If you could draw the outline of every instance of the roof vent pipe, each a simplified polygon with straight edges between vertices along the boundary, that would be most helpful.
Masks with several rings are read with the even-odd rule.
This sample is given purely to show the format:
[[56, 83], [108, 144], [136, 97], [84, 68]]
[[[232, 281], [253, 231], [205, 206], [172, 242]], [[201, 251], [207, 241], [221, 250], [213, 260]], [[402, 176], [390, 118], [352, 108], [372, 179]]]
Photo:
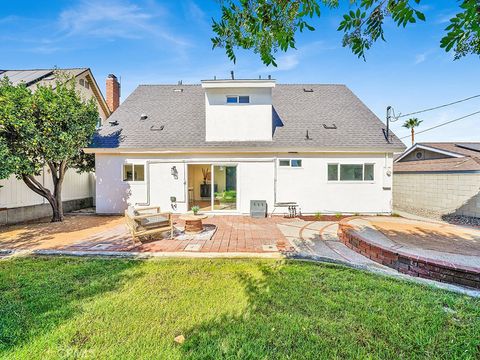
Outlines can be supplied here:
[[271, 80], [271, 75], [268, 75], [268, 80]]
[[230, 71], [232, 81], [233, 79], [234, 81], [234, 71], [232, 71], [234, 70]]
[[142, 113], [140, 117], [141, 120], [145, 120], [149, 117], [144, 113]]

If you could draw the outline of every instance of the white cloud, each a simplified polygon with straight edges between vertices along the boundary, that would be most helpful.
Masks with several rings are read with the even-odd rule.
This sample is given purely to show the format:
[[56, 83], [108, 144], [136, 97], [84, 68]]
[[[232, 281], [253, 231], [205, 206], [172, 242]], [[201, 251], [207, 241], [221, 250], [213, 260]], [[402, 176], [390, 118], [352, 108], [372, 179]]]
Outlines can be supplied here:
[[293, 69], [297, 67], [300, 61], [298, 53], [291, 53], [293, 54], [288, 54], [278, 57], [277, 62], [277, 67], [270, 70], [271, 72], [282, 71], [287, 71]]
[[118, 38], [131, 39], [137, 39], [149, 36], [157, 37], [169, 42], [177, 46], [187, 46], [188, 42], [181, 37], [168, 30], [166, 24], [168, 19], [164, 10], [157, 6], [149, 6], [143, 7], [138, 3], [133, 3], [126, 0], [110, 0], [106, 1], [96, 0], [83, 0], [79, 5], [65, 10], [60, 14], [59, 21], [60, 28], [64, 36], [68, 37], [77, 36], [90, 36], [108, 39]]
[[206, 15], [204, 11], [192, 0], [188, 0], [182, 4], [188, 18], [191, 19], [198, 24], [202, 26], [208, 27], [209, 25], [206, 19]]
[[0, 25], [14, 22], [20, 19], [18, 16], [10, 15], [2, 18], [0, 18]]
[[445, 24], [449, 23], [451, 18], [455, 17], [456, 13], [454, 12], [450, 12], [452, 13], [444, 13], [438, 16], [438, 17], [435, 21], [435, 23], [440, 24]]
[[309, 43], [302, 46], [297, 49], [290, 49], [288, 53], [278, 56], [276, 61], [277, 67], [269, 66], [271, 67], [259, 69], [257, 72], [264, 71], [266, 68], [269, 72], [286, 71], [291, 70], [296, 68], [300, 63], [302, 59], [310, 56], [314, 54], [318, 54], [318, 52], [322, 52], [336, 49], [336, 47], [328, 46], [327, 47], [323, 41], [316, 41]]
[[415, 57], [415, 64], [419, 64], [424, 62], [427, 58], [427, 53], [420, 53], [422, 54], [417, 54]]

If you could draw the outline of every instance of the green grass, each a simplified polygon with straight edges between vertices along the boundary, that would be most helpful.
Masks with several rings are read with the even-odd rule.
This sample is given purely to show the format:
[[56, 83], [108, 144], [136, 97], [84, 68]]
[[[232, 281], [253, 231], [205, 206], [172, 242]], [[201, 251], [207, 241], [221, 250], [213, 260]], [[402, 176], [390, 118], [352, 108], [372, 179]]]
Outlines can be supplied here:
[[[58, 258], [21, 258], [0, 261], [0, 358], [41, 359], [57, 358], [162, 359], [194, 358], [199, 359], [229, 358], [294, 359], [322, 358], [437, 359], [478, 359], [480, 350], [480, 301], [475, 299], [338, 266], [268, 260], [163, 260], [141, 261]], [[178, 345], [172, 340], [182, 333], [186, 338], [185, 344]]]

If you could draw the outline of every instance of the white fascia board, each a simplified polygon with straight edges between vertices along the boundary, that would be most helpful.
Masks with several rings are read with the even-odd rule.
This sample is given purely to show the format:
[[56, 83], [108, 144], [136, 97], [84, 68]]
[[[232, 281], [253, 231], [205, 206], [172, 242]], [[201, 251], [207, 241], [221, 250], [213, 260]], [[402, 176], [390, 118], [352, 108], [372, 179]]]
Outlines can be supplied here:
[[394, 162], [398, 162], [412, 152], [417, 149], [421, 149], [430, 151], [449, 156], [456, 158], [461, 158], [465, 156], [463, 155], [452, 152], [447, 151], [424, 145], [420, 144], [415, 144], [408, 149], [399, 157]]
[[276, 83], [275, 80], [201, 80], [202, 88], [262, 88], [274, 88]]
[[339, 148], [325, 148], [321, 149], [301, 148], [292, 149], [288, 148], [258, 148], [254, 149], [228, 148], [216, 147], [218, 148], [205, 148], [201, 149], [197, 148], [182, 148], [176, 149], [154, 148], [149, 149], [135, 148], [84, 148], [84, 153], [111, 154], [179, 154], [190, 153], [205, 154], [224, 153], [238, 154], [273, 153], [296, 154], [302, 153], [306, 154], [329, 153], [359, 153], [366, 154], [371, 153], [373, 154], [384, 153], [392, 154], [400, 150], [396, 148], [383, 149], [381, 148], [376, 149], [366, 148], [345, 149]]

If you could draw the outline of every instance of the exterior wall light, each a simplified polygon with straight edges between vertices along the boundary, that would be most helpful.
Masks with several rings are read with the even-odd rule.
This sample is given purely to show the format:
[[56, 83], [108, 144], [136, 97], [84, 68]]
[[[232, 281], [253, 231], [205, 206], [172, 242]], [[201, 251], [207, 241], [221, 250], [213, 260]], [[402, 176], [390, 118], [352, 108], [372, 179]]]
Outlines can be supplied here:
[[176, 167], [177, 166], [173, 166], [171, 169], [171, 175], [175, 178], [173, 179], [178, 179], [178, 171]]

